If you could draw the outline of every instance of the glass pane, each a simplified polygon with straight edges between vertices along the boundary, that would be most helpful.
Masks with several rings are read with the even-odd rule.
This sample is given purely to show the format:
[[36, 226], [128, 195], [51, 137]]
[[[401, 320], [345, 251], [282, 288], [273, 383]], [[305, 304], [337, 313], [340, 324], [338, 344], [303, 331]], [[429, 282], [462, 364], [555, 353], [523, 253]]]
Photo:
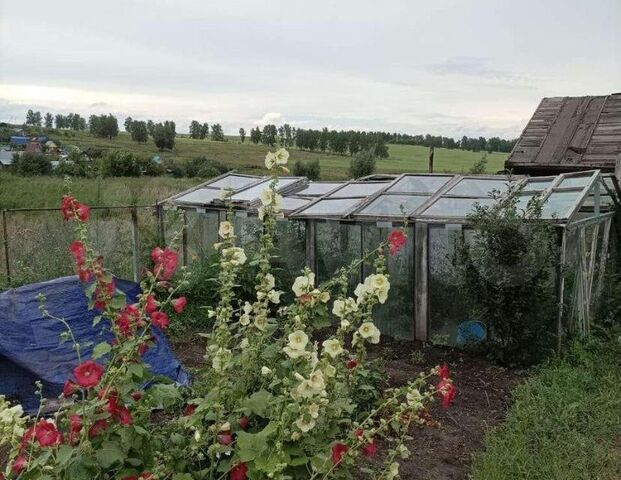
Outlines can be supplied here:
[[257, 252], [259, 248], [260, 236], [262, 232], [262, 223], [256, 216], [248, 216], [244, 214], [235, 213], [234, 218], [234, 227], [237, 245], [245, 249], [245, 253], [249, 258]]
[[203, 260], [208, 257], [215, 254], [216, 252], [213, 246], [218, 241], [219, 215], [218, 211], [197, 212], [193, 210], [186, 211], [187, 223], [188, 247], [188, 261], [190, 263], [196, 260]]
[[354, 198], [352, 199], [323, 199], [301, 212], [302, 215], [340, 215], [342, 214], [363, 200], [359, 198]]
[[516, 207], [518, 210], [525, 210], [527, 207], [529, 202], [535, 197], [536, 193], [533, 193], [529, 194], [519, 195], [517, 199]]
[[459, 225], [429, 225], [429, 284], [430, 304], [429, 337], [432, 343], [452, 345], [457, 344], [457, 335], [459, 324], [476, 319], [470, 311], [467, 300], [459, 288], [459, 283], [458, 271], [454, 266], [453, 258], [455, 254], [455, 248], [462, 234], [462, 230]]
[[236, 190], [259, 180], [262, 177], [247, 177], [234, 175], [230, 175], [226, 177], [209, 184], [210, 187], [221, 189], [231, 189]]
[[291, 211], [299, 208], [307, 204], [311, 201], [310, 199], [293, 197], [283, 197], [282, 210], [287, 211]]
[[392, 192], [407, 193], [434, 193], [454, 177], [440, 176], [422, 176], [407, 176], [403, 178], [390, 188], [388, 191]]
[[294, 295], [291, 288], [296, 277], [299, 276], [306, 263], [306, 223], [302, 221], [277, 220], [274, 241], [274, 257], [273, 261], [274, 275], [276, 279], [276, 287], [285, 293], [282, 302], [293, 301]]
[[355, 197], [367, 197], [380, 190], [384, 188], [388, 184], [387, 182], [381, 183], [363, 182], [358, 183], [353, 183], [346, 186], [330, 195], [330, 198]]
[[[353, 224], [342, 224], [338, 222], [318, 222], [316, 226], [316, 241], [317, 271], [318, 277], [320, 282], [330, 280], [335, 272], [340, 268], [345, 267], [355, 260], [361, 258], [361, 226]], [[360, 280], [361, 273], [361, 269], [358, 269], [350, 274], [350, 285], [353, 290]]]
[[[259, 198], [260, 194], [269, 187], [270, 179], [263, 182], [233, 195], [232, 195], [231, 199], [237, 201], [251, 201]], [[279, 189], [287, 186], [299, 180], [299, 178], [282, 178], [279, 180], [278, 187]]]
[[[407, 243], [395, 256], [387, 256], [387, 269], [390, 276], [390, 288], [386, 303], [377, 305], [374, 309], [374, 315], [375, 323], [382, 333], [396, 338], [413, 339], [414, 335], [414, 252], [414, 237], [413, 227], [409, 227]], [[368, 251], [377, 247], [380, 242], [384, 241], [392, 229], [388, 228], [379, 228], [371, 224], [364, 224], [363, 229], [364, 251]], [[365, 277], [373, 272], [372, 265], [365, 264], [364, 271]]]
[[471, 199], [459, 198], [450, 198], [444, 197], [439, 199], [432, 205], [423, 212], [422, 216], [461, 217], [466, 217], [468, 214], [473, 213], [473, 209], [476, 204], [483, 206], [487, 206], [492, 204], [494, 200], [490, 198]]
[[406, 214], [413, 211], [430, 197], [428, 196], [402, 195], [381, 195], [361, 211], [360, 214], [371, 215], [404, 216], [403, 215], [400, 207], [403, 206]]
[[562, 188], [577, 187], [583, 187], [587, 185], [592, 179], [594, 175], [589, 175], [587, 176], [582, 176], [568, 177], [562, 180], [558, 187]]
[[569, 214], [570, 210], [582, 194], [582, 192], [574, 192], [552, 192], [543, 205], [542, 214], [542, 218], [566, 218]]
[[455, 195], [487, 197], [494, 189], [504, 193], [508, 188], [509, 184], [508, 180], [476, 179], [463, 179], [455, 186], [449, 190], [448, 194]]
[[321, 196], [342, 185], [342, 182], [312, 182], [307, 185], [301, 190], [297, 191], [296, 194], [308, 196]]
[[220, 190], [218, 189], [207, 188], [205, 187], [194, 191], [180, 197], [173, 201], [176, 203], [180, 203], [200, 205], [206, 205], [210, 203], [214, 200], [220, 198]]
[[540, 191], [544, 190], [550, 186], [554, 182], [551, 180], [530, 180], [523, 187], [522, 191], [526, 192], [533, 191]]

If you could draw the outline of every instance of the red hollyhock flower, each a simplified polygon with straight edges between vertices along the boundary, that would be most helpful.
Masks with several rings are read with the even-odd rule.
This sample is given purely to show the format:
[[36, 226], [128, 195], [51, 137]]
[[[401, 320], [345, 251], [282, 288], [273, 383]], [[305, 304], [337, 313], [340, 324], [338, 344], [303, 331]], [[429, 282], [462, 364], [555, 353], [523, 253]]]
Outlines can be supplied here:
[[387, 239], [389, 246], [390, 255], [393, 256], [397, 254], [406, 243], [406, 237], [404, 233], [400, 230], [394, 230], [388, 235]]
[[332, 446], [331, 453], [331, 458], [334, 465], [339, 465], [341, 461], [343, 456], [348, 452], [349, 448], [348, 446], [342, 443], [338, 442]]
[[358, 364], [357, 360], [353, 359], [351, 359], [346, 363], [346, 367], [350, 370], [354, 369]]
[[147, 342], [142, 342], [138, 347], [138, 353], [140, 356], [144, 356], [148, 350], [149, 348], [149, 346]]
[[[118, 401], [118, 394], [115, 392], [111, 392], [108, 397], [107, 401], [107, 405], [106, 409], [110, 415], [115, 415], [119, 406]], [[101, 390], [100, 393], [101, 395]]]
[[158, 304], [154, 296], [152, 295], [148, 295], [146, 300], [146, 304], [145, 307], [146, 311], [149, 315], [158, 309]]
[[63, 395], [66, 399], [67, 398], [74, 394], [76, 387], [74, 383], [67, 379], [64, 384], [63, 391]]
[[192, 404], [188, 404], [185, 408], [183, 414], [183, 416], [189, 416], [193, 414], [196, 409], [196, 405]]
[[250, 419], [246, 416], [242, 416], [239, 420], [239, 425], [241, 429], [246, 430], [248, 427], [250, 423]]
[[178, 299], [171, 301], [173, 308], [177, 314], [181, 314], [183, 311], [187, 303], [187, 301], [186, 297], [179, 297]]
[[450, 373], [449, 368], [447, 364], [443, 364], [439, 369], [438, 374], [441, 380], [444, 380], [449, 378]]
[[79, 203], [78, 203], [75, 209], [78, 219], [82, 222], [87, 222], [89, 218], [90, 213], [90, 209], [87, 205]]
[[16, 474], [18, 474], [26, 467], [27, 461], [25, 457], [23, 456], [18, 456], [14, 461], [11, 467], [11, 471]]
[[35, 427], [34, 425], [25, 430], [20, 443], [20, 452], [26, 448], [33, 439], [34, 441], [35, 435]]
[[244, 463], [239, 463], [232, 468], [230, 472], [229, 479], [230, 480], [246, 480], [247, 478], [248, 466]]
[[94, 295], [95, 299], [94, 305], [97, 309], [101, 310], [105, 309], [108, 303], [116, 291], [116, 286], [114, 280], [104, 283], [98, 283], [96, 287]]
[[156, 311], [151, 314], [152, 323], [156, 326], [162, 329], [166, 329], [170, 322], [170, 320], [167, 314], [161, 311]]
[[79, 438], [79, 434], [82, 428], [82, 416], [74, 414], [69, 417], [69, 444], [76, 444]]
[[164, 280], [169, 280], [173, 276], [177, 266], [178, 260], [177, 253], [172, 250], [167, 248], [163, 249], [157, 247], [152, 250], [151, 257], [154, 263], [154, 274], [158, 277]]
[[115, 320], [115, 324], [118, 329], [120, 334], [125, 337], [128, 337], [132, 335], [132, 323], [129, 316], [126, 312], [121, 312], [116, 315]]
[[82, 283], [86, 283], [90, 281], [92, 277], [92, 273], [89, 269], [78, 268], [77, 274], [79, 279]]
[[134, 391], [136, 392], [132, 392], [131, 395], [132, 399], [137, 402], [142, 398], [142, 393], [138, 391]]
[[57, 429], [55, 424], [51, 420], [42, 419], [36, 424], [35, 429], [35, 436], [37, 440], [42, 447], [49, 447], [57, 444], [61, 442], [61, 434]]
[[364, 456], [369, 457], [373, 457], [376, 455], [377, 451], [377, 447], [374, 441], [372, 440], [366, 444], [362, 447], [362, 452]]
[[130, 425], [133, 423], [133, 419], [129, 410], [124, 406], [118, 406], [116, 412], [116, 416], [120, 424], [125, 425]]
[[84, 244], [80, 240], [76, 240], [70, 244], [69, 250], [79, 268], [84, 264], [85, 258], [86, 253]]
[[100, 419], [100, 420], [95, 421], [89, 429], [88, 433], [90, 438], [96, 437], [97, 436], [103, 432], [108, 426], [108, 422], [104, 419]]
[[220, 444], [223, 445], [231, 445], [233, 442], [233, 437], [230, 431], [226, 431], [228, 432], [223, 432], [217, 435], [217, 439]]
[[74, 212], [75, 207], [77, 203], [74, 197], [68, 195], [64, 195], [61, 202], [61, 212], [64, 220], [67, 221], [73, 218]]
[[442, 379], [436, 387], [438, 395], [442, 398], [442, 404], [444, 408], [449, 408], [453, 402], [456, 395], [456, 388], [449, 379]]
[[84, 388], [90, 388], [96, 386], [102, 378], [104, 372], [104, 368], [91, 360], [87, 360], [75, 368], [73, 372], [78, 384]]

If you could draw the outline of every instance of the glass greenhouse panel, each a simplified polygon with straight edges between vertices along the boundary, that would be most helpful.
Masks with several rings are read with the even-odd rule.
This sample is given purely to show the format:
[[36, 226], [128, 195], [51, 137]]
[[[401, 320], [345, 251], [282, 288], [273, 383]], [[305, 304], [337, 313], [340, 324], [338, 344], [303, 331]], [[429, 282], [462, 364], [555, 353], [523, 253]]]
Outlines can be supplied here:
[[300, 213], [306, 215], [342, 215], [363, 200], [361, 199], [333, 199], [323, 199], [312, 205]]
[[229, 175], [210, 184], [208, 186], [220, 189], [231, 189], [236, 190], [244, 187], [254, 182], [258, 181], [260, 177], [249, 177], [234, 175]]
[[449, 190], [448, 194], [453, 195], [457, 195], [477, 197], [488, 197], [494, 189], [502, 193], [506, 192], [508, 189], [510, 184], [508, 180], [476, 179], [467, 178], [462, 180], [456, 185]]
[[579, 176], [567, 177], [562, 180], [558, 186], [558, 188], [564, 188], [583, 187], [587, 186], [592, 179], [594, 175], [589, 175], [587, 176]]
[[292, 211], [302, 207], [310, 203], [311, 199], [292, 197], [284, 197], [282, 204], [282, 210], [287, 211]]
[[381, 195], [359, 212], [359, 214], [366, 215], [380, 215], [393, 216], [403, 216], [401, 209], [402, 205], [406, 214], [412, 212], [429, 198], [429, 196], [415, 195]]
[[579, 191], [571, 191], [567, 192], [552, 192], [543, 205], [542, 212], [542, 218], [567, 218], [571, 212], [570, 211], [583, 193]]
[[429, 225], [429, 338], [431, 342], [439, 344], [456, 345], [459, 326], [465, 322], [477, 320], [471, 313], [467, 298], [462, 293], [459, 287], [460, 282], [458, 270], [454, 265], [455, 248], [462, 235], [461, 225]]
[[276, 280], [277, 287], [284, 292], [284, 298], [292, 302], [294, 295], [291, 288], [296, 277], [300, 275], [306, 264], [306, 223], [303, 221], [291, 221], [282, 219], [276, 222], [276, 229], [274, 239], [274, 244], [275, 258], [273, 259], [274, 273]]
[[234, 216], [234, 231], [237, 238], [236, 242], [238, 246], [244, 248], [247, 255], [249, 257], [257, 252], [260, 246], [260, 236], [263, 230], [263, 223], [255, 216], [250, 216], [237, 212]]
[[[259, 198], [261, 193], [269, 187], [270, 179], [260, 183], [247, 189], [233, 195], [232, 195], [231, 199], [234, 201], [251, 201]], [[278, 190], [300, 180], [296, 178], [280, 178], [278, 185]]]
[[398, 193], [427, 193], [429, 194], [434, 193], [438, 190], [454, 177], [446, 176], [426, 176], [423, 175], [419, 176], [406, 176], [400, 180], [394, 185], [388, 189], [389, 192]]
[[196, 259], [202, 260], [211, 255], [216, 253], [213, 245], [219, 241], [218, 235], [219, 223], [219, 212], [214, 210], [203, 212], [198, 212], [194, 210], [186, 210], [187, 225], [189, 261]]
[[388, 185], [388, 182], [379, 183], [369, 182], [361, 182], [359, 183], [354, 183], [347, 185], [330, 195], [330, 198], [357, 197], [367, 197], [375, 193], [384, 188]]
[[193, 191], [176, 199], [175, 202], [193, 204], [205, 205], [210, 203], [214, 200], [220, 198], [220, 190], [212, 188], [205, 187]]
[[[332, 278], [336, 271], [343, 267], [347, 267], [355, 260], [362, 258], [361, 232], [361, 226], [354, 224], [342, 224], [338, 222], [329, 222], [317, 222], [316, 227], [316, 256], [318, 280], [321, 282], [326, 281]], [[361, 269], [357, 269], [350, 274], [350, 284], [352, 291], [360, 281], [361, 273]]]
[[[409, 339], [414, 338], [414, 246], [414, 228], [409, 226], [407, 244], [394, 256], [387, 255], [387, 270], [390, 277], [390, 288], [386, 304], [378, 304], [374, 309], [375, 323], [382, 333], [396, 338]], [[388, 228], [379, 228], [372, 224], [365, 224], [362, 229], [364, 251], [375, 249], [381, 242], [386, 240], [387, 236], [394, 229]], [[364, 264], [364, 278], [373, 272], [373, 264]]]
[[340, 182], [332, 182], [334, 183], [326, 182], [311, 182], [305, 186], [302, 190], [296, 192], [297, 195], [320, 196], [330, 192], [344, 183]]
[[455, 217], [466, 217], [468, 214], [473, 213], [474, 206], [478, 204], [482, 206], [487, 206], [492, 204], [494, 200], [490, 198], [469, 199], [463, 198], [455, 198], [443, 197], [439, 199], [423, 212], [422, 216]]
[[522, 191], [529, 192], [542, 191], [548, 188], [553, 182], [553, 180], [530, 180], [523, 186]]

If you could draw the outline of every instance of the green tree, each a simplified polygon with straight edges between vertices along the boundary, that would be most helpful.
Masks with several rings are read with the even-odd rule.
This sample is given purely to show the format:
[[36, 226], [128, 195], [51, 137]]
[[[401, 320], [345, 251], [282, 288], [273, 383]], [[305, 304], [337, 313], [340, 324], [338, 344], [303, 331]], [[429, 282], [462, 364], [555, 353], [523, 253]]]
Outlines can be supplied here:
[[268, 124], [263, 127], [261, 134], [261, 142], [266, 145], [271, 146], [275, 146], [277, 141], [277, 129], [275, 125], [271, 124]]
[[319, 160], [315, 159], [307, 162], [302, 162], [301, 160], [297, 160], [293, 165], [292, 172], [294, 176], [300, 176], [307, 177], [309, 180], [316, 181], [320, 179], [320, 174], [321, 172]]
[[261, 142], [261, 131], [257, 126], [256, 128], [252, 128], [250, 132], [250, 141], [255, 144], [257, 144]]
[[351, 159], [349, 173], [352, 178], [358, 178], [370, 175], [376, 172], [376, 157], [371, 150], [364, 150], [355, 155], [352, 161]]
[[42, 122], [42, 117], [40, 112], [38, 111], [35, 112], [31, 109], [29, 109], [27, 113], [26, 120], [26, 124], [28, 125], [37, 126], [41, 126]]
[[61, 114], [56, 114], [54, 120], [56, 129], [61, 129], [66, 128], [66, 126], [65, 117]]
[[132, 123], [133, 121], [131, 116], [128, 116], [124, 121], [124, 126], [125, 130], [127, 133], [131, 133], [132, 129]]
[[89, 119], [89, 126], [91, 134], [97, 137], [104, 138], [113, 138], [119, 135], [118, 120], [111, 114], [105, 115], [101, 115], [91, 115]]
[[131, 136], [132, 140], [137, 141], [135, 142], [143, 143], [147, 142], [148, 138], [148, 134], [146, 122], [142, 121], [137, 121], [135, 120], [131, 122]]
[[190, 138], [197, 139], [201, 138], [202, 127], [201, 123], [196, 120], [192, 120], [189, 127], [189, 132]]
[[154, 125], [153, 137], [155, 144], [161, 152], [166, 149], [172, 150], [174, 147], [176, 134], [174, 121], [167, 121], [163, 123], [158, 123]]
[[241, 143], [244, 143], [246, 135], [246, 132], [244, 128], [243, 127], [239, 129], [239, 134]]
[[222, 126], [219, 124], [213, 124], [211, 127], [211, 134], [212, 140], [217, 141], [224, 141], [225, 139], [223, 132]]
[[205, 139], [208, 137], [209, 133], [209, 124], [205, 122], [205, 123], [202, 124], [200, 131], [200, 137], [201, 139]]
[[54, 121], [52, 114], [49, 112], [48, 111], [45, 115], [44, 120], [44, 124], [46, 128], [53, 128], [53, 119]]
[[147, 120], [147, 130], [149, 135], [152, 136], [153, 136], [154, 130], [154, 122], [151, 120]]

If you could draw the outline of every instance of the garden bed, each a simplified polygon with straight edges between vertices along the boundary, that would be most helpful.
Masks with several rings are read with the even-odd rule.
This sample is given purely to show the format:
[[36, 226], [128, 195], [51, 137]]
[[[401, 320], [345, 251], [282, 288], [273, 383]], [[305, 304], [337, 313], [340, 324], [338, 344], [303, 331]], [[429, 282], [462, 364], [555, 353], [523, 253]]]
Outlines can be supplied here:
[[[413, 439], [406, 444], [411, 452], [410, 459], [401, 461], [402, 479], [432, 480], [452, 480], [468, 478], [471, 469], [472, 455], [481, 451], [486, 430], [499, 424], [505, 417], [511, 392], [524, 378], [522, 372], [499, 367], [482, 358], [452, 349], [431, 346], [408, 342], [391, 341], [384, 337], [381, 345], [370, 350], [372, 357], [384, 359], [384, 367], [390, 386], [403, 385], [419, 373], [441, 363], [447, 363], [451, 369], [458, 392], [454, 405], [448, 410], [444, 410], [437, 401], [431, 408], [432, 415], [440, 424], [436, 427], [422, 427], [413, 432]], [[205, 345], [197, 335], [184, 335], [185, 339], [172, 340], [173, 348], [180, 361], [187, 367], [195, 368], [204, 364]]]

